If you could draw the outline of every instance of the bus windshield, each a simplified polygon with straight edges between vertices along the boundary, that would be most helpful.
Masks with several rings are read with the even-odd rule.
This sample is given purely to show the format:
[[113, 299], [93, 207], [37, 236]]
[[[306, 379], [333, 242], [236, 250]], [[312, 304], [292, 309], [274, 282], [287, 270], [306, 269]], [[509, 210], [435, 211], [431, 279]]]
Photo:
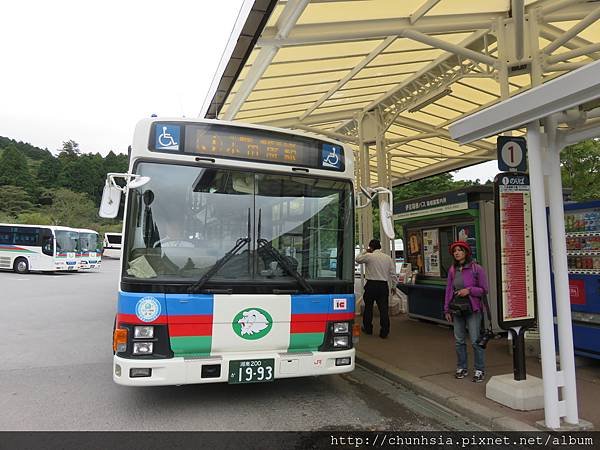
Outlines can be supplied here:
[[80, 248], [82, 252], [94, 252], [101, 253], [99, 237], [98, 233], [93, 233], [79, 232], [79, 242]]
[[141, 162], [135, 172], [152, 178], [142, 189], [131, 190], [126, 235], [127, 250], [124, 256], [124, 276], [131, 278], [195, 283], [206, 275], [206, 285], [249, 280], [254, 284], [267, 283], [289, 284], [290, 289], [302, 290], [311, 280], [353, 280], [353, 237], [352, 190], [350, 182], [294, 175], [252, 172], [222, 168], [190, 166]]
[[60, 230], [55, 230], [56, 242], [56, 249], [57, 253], [72, 252], [76, 252], [78, 245], [78, 233], [74, 231]]

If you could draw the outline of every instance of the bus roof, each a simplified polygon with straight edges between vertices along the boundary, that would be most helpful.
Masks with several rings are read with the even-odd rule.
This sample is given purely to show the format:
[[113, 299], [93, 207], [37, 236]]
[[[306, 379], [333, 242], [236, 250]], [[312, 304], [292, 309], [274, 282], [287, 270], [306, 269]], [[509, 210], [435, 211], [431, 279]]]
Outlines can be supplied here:
[[[271, 170], [296, 174], [300, 165], [304, 171], [312, 174], [332, 178], [342, 178], [354, 182], [353, 149], [345, 144], [327, 137], [296, 130], [282, 129], [261, 125], [206, 119], [197, 119], [174, 117], [153, 117], [140, 120], [136, 125], [130, 159], [130, 172], [133, 172], [133, 165], [138, 158], [148, 157], [176, 162], [203, 162], [198, 157], [203, 157], [220, 166], [228, 166], [239, 169], [242, 161], [244, 168], [251, 170], [260, 170], [267, 167]], [[162, 124], [175, 127], [185, 127], [181, 134], [194, 125], [211, 125], [223, 127], [229, 127], [240, 130], [255, 130], [276, 133], [281, 136], [273, 136], [273, 141], [264, 144], [265, 135], [258, 133], [244, 135], [244, 139], [255, 139], [254, 144], [266, 145], [278, 147], [279, 152], [274, 152], [282, 155], [279, 161], [265, 160], [264, 156], [232, 156], [223, 149], [218, 155], [206, 150], [206, 153], [185, 152], [177, 147], [173, 149], [161, 150], [151, 149], [158, 138], [158, 134], [153, 127], [154, 124]], [[343, 167], [335, 168], [325, 163], [325, 157], [320, 167], [298, 163], [291, 163], [283, 157], [292, 142], [295, 138], [300, 138], [297, 142], [307, 141], [311, 142], [318, 141], [322, 143], [323, 153], [326, 146], [336, 146], [344, 150]], [[304, 153], [298, 156], [299, 160], [307, 154], [316, 159], [327, 154], [318, 155], [319, 149], [314, 153]], [[184, 139], [183, 145], [187, 148], [188, 142], [195, 142], [192, 138]], [[196, 134], [202, 138], [207, 136], [201, 133]], [[291, 137], [286, 141], [285, 135]], [[152, 136], [153, 131], [157, 136]], [[270, 140], [270, 135], [265, 137]], [[179, 141], [174, 143], [179, 146]]]

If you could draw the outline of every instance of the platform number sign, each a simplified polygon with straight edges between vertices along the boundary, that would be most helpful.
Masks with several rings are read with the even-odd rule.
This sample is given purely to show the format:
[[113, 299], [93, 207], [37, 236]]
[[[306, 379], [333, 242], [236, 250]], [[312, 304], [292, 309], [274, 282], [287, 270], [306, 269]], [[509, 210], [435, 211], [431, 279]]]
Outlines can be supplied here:
[[526, 141], [524, 137], [499, 136], [497, 140], [498, 166], [500, 171], [505, 172], [527, 172], [526, 147]]

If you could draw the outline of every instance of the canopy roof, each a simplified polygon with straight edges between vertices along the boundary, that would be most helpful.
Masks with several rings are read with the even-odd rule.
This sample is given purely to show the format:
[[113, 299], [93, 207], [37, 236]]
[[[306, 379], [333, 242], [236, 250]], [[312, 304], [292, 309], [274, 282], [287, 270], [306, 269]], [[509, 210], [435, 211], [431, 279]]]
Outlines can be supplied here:
[[[448, 128], [451, 123], [600, 58], [600, 2], [571, 0], [354, 0], [256, 0], [247, 4], [246, 13], [231, 40], [226, 54], [200, 115], [317, 132], [350, 143], [359, 157], [368, 155], [370, 170], [365, 179], [372, 184], [393, 185], [496, 158], [495, 138], [484, 138], [462, 146], [450, 138]], [[378, 139], [382, 144], [384, 153], [379, 156], [379, 177], [377, 150], [373, 144]], [[381, 165], [387, 168], [386, 180], [382, 180]]]

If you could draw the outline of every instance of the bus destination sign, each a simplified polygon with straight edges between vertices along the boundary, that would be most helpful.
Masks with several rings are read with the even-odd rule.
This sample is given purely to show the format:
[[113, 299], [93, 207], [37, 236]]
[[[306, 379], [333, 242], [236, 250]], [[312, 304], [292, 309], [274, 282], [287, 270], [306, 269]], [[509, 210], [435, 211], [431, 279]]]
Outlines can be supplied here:
[[[231, 158], [251, 161], [300, 166], [320, 169], [340, 171], [344, 170], [344, 155], [342, 146], [307, 137], [248, 128], [244, 129], [225, 125], [211, 124], [155, 123], [151, 136], [155, 138], [151, 143], [151, 149], [157, 151], [167, 150], [218, 158]], [[181, 136], [180, 142], [174, 142], [173, 135]]]

